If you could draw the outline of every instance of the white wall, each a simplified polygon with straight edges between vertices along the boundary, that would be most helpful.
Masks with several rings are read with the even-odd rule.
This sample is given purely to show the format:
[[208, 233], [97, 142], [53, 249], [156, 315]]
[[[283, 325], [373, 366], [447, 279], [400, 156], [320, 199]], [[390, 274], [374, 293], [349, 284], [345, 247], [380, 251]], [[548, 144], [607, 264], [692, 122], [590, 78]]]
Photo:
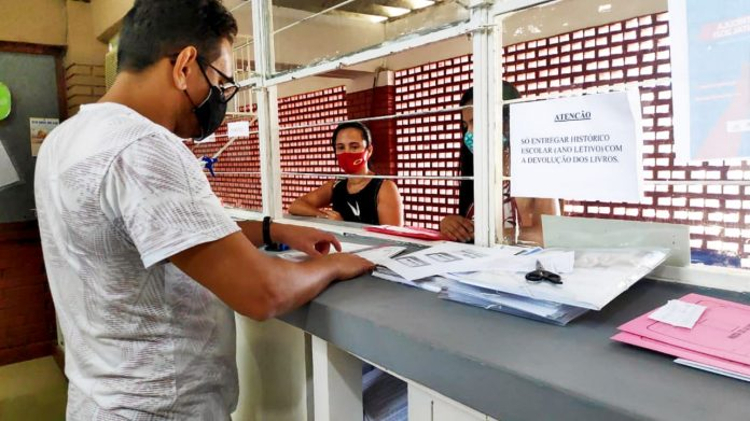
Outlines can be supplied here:
[[65, 59], [66, 63], [88, 64], [103, 65], [104, 61], [104, 57], [107, 52], [107, 44], [97, 40], [93, 27], [93, 21], [92, 4], [77, 1], [67, 0], [67, 14], [68, 18], [67, 27], [67, 43], [68, 47]]
[[91, 0], [92, 9], [93, 29], [94, 33], [101, 41], [106, 42], [118, 31], [121, 20], [132, 7], [135, 0]]
[[66, 33], [66, 0], [0, 0], [0, 41], [24, 42], [51, 45], [63, 45], [67, 44]]

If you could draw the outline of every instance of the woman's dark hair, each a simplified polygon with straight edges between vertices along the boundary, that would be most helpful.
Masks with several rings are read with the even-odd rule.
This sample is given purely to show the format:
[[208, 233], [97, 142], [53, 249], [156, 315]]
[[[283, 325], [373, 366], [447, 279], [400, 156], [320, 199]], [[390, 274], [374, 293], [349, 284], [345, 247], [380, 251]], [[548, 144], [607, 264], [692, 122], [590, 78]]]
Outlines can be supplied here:
[[225, 39], [232, 42], [238, 31], [237, 23], [233, 16], [223, 5], [220, 0], [136, 0], [134, 5], [124, 18], [118, 49], [118, 70], [137, 72], [142, 71], [165, 57], [178, 53], [187, 46], [194, 46], [202, 57], [212, 63], [219, 57], [221, 41]]
[[351, 128], [359, 129], [365, 142], [365, 147], [371, 145], [372, 136], [370, 131], [368, 127], [362, 123], [358, 122], [345, 122], [347, 123], [342, 123], [337, 126], [333, 133], [331, 140], [332, 145], [335, 150], [336, 140], [340, 131]]
[[[464, 180], [460, 182], [459, 193], [459, 214], [463, 216], [467, 215], [469, 209], [473, 204], [474, 200], [473, 181], [469, 180]], [[462, 176], [473, 176], [473, 154], [462, 140], [460, 143], [460, 170]], [[520, 97], [519, 91], [509, 82], [503, 80], [503, 100], [515, 99]], [[463, 93], [458, 106], [465, 106], [473, 103], [473, 87], [471, 87]], [[509, 120], [509, 106], [503, 106], [504, 120]], [[462, 138], [468, 129], [462, 120], [461, 128]]]
[[464, 106], [468, 105], [473, 102], [473, 87], [470, 87], [463, 93], [459, 102], [459, 106]]
[[[461, 97], [459, 102], [459, 106], [461, 107], [473, 104], [473, 87], [470, 87], [463, 93]], [[468, 126], [462, 119], [460, 125], [462, 137], [465, 135], [468, 130]], [[463, 154], [463, 146], [462, 148], [462, 156]]]
[[[461, 123], [461, 131], [462, 139], [460, 143], [460, 170], [462, 176], [473, 176], [473, 155], [464, 142], [463, 137], [468, 130], [468, 127], [462, 118]], [[463, 216], [467, 216], [468, 211], [473, 204], [473, 197], [474, 193], [472, 180], [461, 180], [459, 187], [459, 214]], [[464, 106], [473, 104], [473, 87], [470, 87], [463, 93], [459, 102], [459, 106]]]

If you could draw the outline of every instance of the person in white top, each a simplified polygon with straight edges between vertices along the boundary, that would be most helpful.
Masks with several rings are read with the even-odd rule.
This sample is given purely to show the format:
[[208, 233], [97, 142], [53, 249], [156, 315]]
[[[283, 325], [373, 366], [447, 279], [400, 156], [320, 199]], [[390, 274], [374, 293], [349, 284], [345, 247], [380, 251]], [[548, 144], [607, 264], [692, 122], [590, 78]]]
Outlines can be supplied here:
[[[88, 105], [52, 132], [41, 148], [36, 167], [35, 195], [48, 278], [65, 343], [65, 372], [69, 380], [67, 420], [228, 420], [238, 397], [233, 311], [260, 321], [297, 308], [312, 299], [334, 280], [350, 279], [372, 269], [372, 263], [351, 254], [327, 254], [331, 246], [341, 249], [334, 236], [312, 229], [274, 224], [250, 222], [233, 222], [214, 195], [199, 163], [181, 139], [206, 137], [222, 123], [227, 103], [238, 89], [233, 79], [231, 44], [237, 32], [236, 21], [218, 0], [137, 0], [123, 22], [118, 56], [120, 71], [112, 88], [97, 104]], [[314, 257], [300, 264], [264, 255], [255, 247], [269, 241], [283, 242]]]

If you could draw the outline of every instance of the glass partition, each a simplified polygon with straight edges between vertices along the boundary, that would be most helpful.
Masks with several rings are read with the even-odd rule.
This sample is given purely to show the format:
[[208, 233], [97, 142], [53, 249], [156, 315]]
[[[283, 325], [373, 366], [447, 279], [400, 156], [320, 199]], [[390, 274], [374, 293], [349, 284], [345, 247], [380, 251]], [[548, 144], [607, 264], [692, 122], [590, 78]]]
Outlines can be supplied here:
[[616, 203], [567, 197], [563, 202], [563, 213], [570, 216], [660, 222], [690, 225], [693, 262], [732, 267], [750, 268], [750, 228], [750, 173], [747, 159], [728, 156], [724, 159], [686, 161], [676, 158], [674, 83], [678, 69], [673, 67], [673, 45], [685, 36], [673, 32], [674, 17], [667, 9], [667, 1], [622, 1], [564, 0], [507, 15], [502, 18], [503, 44], [503, 79], [517, 88], [521, 98], [513, 102], [631, 90], [637, 90], [640, 101], [645, 198], [637, 203]]
[[278, 87], [279, 129], [283, 210], [288, 211], [295, 200], [331, 181], [344, 182], [347, 186], [360, 185], [361, 180], [347, 184], [354, 176], [348, 177], [337, 158], [333, 134], [339, 123], [356, 122], [366, 126], [371, 135], [372, 153], [368, 163], [373, 176], [385, 183], [395, 183], [402, 198], [405, 225], [439, 230], [441, 218], [459, 213], [459, 187], [462, 182], [461, 159], [461, 122], [459, 100], [464, 90], [470, 86], [472, 73], [471, 44], [467, 38], [448, 40], [429, 46], [414, 49], [376, 61], [340, 69], [335, 77], [310, 77], [283, 84]]
[[425, 32], [469, 20], [469, 11], [463, 2], [454, 0], [386, 0], [375, 2], [360, 0], [338, 0], [333, 2], [320, 0], [273, 0], [273, 34], [274, 38], [276, 71], [281, 73], [340, 57], [380, 45], [407, 35]]

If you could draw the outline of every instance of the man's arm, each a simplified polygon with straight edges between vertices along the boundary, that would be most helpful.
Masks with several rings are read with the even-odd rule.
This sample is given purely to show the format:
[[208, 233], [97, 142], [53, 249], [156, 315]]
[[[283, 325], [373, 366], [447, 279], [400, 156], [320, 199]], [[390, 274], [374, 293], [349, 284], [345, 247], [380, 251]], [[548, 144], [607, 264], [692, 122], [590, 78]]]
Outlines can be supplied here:
[[169, 260], [189, 276], [206, 287], [238, 313], [260, 321], [274, 317], [292, 310], [306, 303], [315, 297], [333, 281], [349, 279], [360, 275], [372, 269], [373, 264], [355, 255], [341, 253], [314, 258], [302, 263], [296, 263], [269, 256], [261, 252], [241, 233], [237, 232], [219, 240], [198, 245], [174, 255]]
[[244, 236], [256, 247], [260, 247], [264, 245], [262, 231], [262, 221], [241, 221], [237, 223], [241, 229]]
[[[291, 225], [271, 223], [270, 228], [270, 241], [277, 243], [283, 243], [296, 250], [301, 251], [311, 256], [316, 256], [328, 254], [332, 245], [337, 251], [341, 251], [341, 246], [339, 240], [332, 234], [315, 229], [306, 227]], [[262, 222], [256, 221], [242, 221], [238, 222], [243, 234], [254, 246], [259, 247], [263, 245]]]
[[555, 199], [527, 198], [516, 198], [516, 204], [520, 218], [520, 223], [518, 226], [519, 232], [518, 237], [519, 241], [527, 242], [542, 246], [544, 245], [542, 225], [542, 215], [560, 215], [559, 202]]

